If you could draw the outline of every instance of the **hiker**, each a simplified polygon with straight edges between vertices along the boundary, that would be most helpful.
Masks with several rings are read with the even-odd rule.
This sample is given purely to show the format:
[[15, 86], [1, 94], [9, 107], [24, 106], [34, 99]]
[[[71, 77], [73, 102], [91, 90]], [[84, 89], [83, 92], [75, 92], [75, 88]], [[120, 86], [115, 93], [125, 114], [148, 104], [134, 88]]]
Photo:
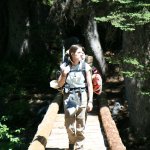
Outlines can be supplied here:
[[86, 56], [85, 59], [85, 61], [89, 64], [92, 69], [92, 77], [93, 91], [96, 95], [100, 95], [102, 92], [102, 78], [100, 73], [96, 67], [94, 66], [93, 65], [93, 56]]
[[[92, 111], [93, 107], [93, 89], [92, 85], [91, 68], [84, 60], [83, 60], [85, 48], [79, 45], [72, 45], [69, 50], [70, 62], [69, 66], [64, 67], [58, 79], [58, 84], [59, 88], [64, 86], [64, 93], [63, 97], [65, 117], [65, 125], [67, 130], [69, 141], [69, 150], [73, 150], [75, 146], [75, 150], [83, 150], [83, 147], [85, 136], [84, 132], [86, 119], [86, 113]], [[82, 70], [82, 65], [84, 64], [85, 66], [85, 70]]]

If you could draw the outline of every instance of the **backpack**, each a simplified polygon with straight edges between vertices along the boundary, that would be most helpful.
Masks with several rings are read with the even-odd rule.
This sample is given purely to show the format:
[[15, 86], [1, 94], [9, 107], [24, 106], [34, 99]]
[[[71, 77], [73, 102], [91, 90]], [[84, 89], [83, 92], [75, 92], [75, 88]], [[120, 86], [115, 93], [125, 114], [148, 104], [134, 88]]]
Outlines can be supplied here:
[[[92, 67], [92, 77], [93, 91], [95, 94], [100, 95], [102, 91], [102, 80], [101, 76], [99, 72], [96, 68], [97, 67]], [[86, 68], [85, 70], [85, 63], [86, 61], [90, 66], [90, 63], [92, 63], [91, 59], [90, 62], [86, 60], [85, 61], [85, 62], [82, 62], [82, 68], [78, 70], [73, 70], [70, 72], [74, 71], [72, 72], [82, 72], [85, 78], [85, 82], [86, 81], [86, 77], [85, 72]], [[50, 87], [54, 88], [55, 89], [59, 89], [58, 85], [57, 80], [52, 80], [50, 83]], [[67, 66], [68, 63], [69, 65], [68, 56], [65, 55], [66, 59], [65, 57], [65, 60], [60, 67], [62, 70], [63, 68], [63, 67]], [[90, 59], [92, 58], [93, 60], [93, 57], [91, 56], [86, 56], [89, 57]]]
[[[92, 78], [93, 92], [98, 95], [100, 95], [102, 91], [102, 78], [99, 72], [96, 68], [97, 67], [92, 67]], [[82, 64], [82, 68], [78, 70], [73, 70], [73, 72], [82, 72], [85, 78], [85, 82], [86, 80], [86, 76], [85, 72], [86, 70], [85, 66], [85, 62], [82, 62], [81, 66]]]
[[100, 95], [102, 91], [102, 79], [100, 74], [98, 70], [94, 67], [92, 67], [92, 80], [93, 88], [93, 92], [98, 95]]
[[[95, 94], [100, 95], [102, 91], [102, 78], [99, 72], [96, 67], [93, 66], [92, 69], [92, 77], [93, 91]], [[93, 63], [93, 56], [88, 56], [87, 54], [85, 62], [86, 61], [91, 67]]]
[[81, 63], [76, 66], [72, 67], [71, 67], [70, 71], [67, 76], [66, 82], [64, 86], [64, 90], [65, 89], [68, 91], [76, 89], [74, 90], [79, 91], [81, 89], [86, 89], [87, 87], [86, 81], [85, 70], [85, 62], [79, 62]]

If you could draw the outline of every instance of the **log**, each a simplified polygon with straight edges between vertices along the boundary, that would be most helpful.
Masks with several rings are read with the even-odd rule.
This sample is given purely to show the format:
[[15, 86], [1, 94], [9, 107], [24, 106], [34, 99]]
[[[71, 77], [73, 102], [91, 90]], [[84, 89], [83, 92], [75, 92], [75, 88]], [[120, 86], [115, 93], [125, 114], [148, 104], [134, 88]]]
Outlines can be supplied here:
[[100, 115], [102, 122], [103, 126], [106, 136], [106, 137], [109, 147], [110, 150], [126, 150], [126, 148], [122, 142], [122, 141], [119, 134], [118, 130], [114, 121], [111, 116], [111, 114], [109, 108], [106, 106], [104, 106], [100, 108]]
[[54, 122], [56, 118], [57, 114], [59, 110], [59, 107], [62, 101], [62, 97], [61, 93], [57, 95], [55, 99], [50, 105], [41, 123], [39, 124], [38, 129], [28, 149], [29, 150], [45, 150], [46, 144], [47, 144], [47, 140], [52, 130]]

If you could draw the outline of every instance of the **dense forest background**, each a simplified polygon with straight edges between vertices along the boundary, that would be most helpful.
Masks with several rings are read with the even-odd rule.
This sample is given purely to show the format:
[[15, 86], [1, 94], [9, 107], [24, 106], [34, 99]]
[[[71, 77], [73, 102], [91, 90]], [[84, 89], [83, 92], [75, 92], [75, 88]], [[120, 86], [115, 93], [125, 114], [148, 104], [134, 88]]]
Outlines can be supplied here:
[[[125, 138], [123, 141], [128, 150], [132, 150], [136, 149], [143, 150], [147, 150], [150, 146], [150, 84], [150, 5], [149, 0], [61, 0], [12, 0], [1, 0], [0, 3], [0, 149], [4, 150], [11, 149], [27, 149], [36, 131], [38, 125], [42, 119], [46, 109], [58, 92], [49, 87], [49, 81], [56, 78], [56, 73], [59, 68], [60, 63], [62, 59], [62, 51], [63, 47], [67, 50], [71, 44], [79, 43], [84, 46], [88, 55], [94, 56], [94, 64], [102, 74], [104, 87], [103, 92], [108, 99], [108, 104], [112, 99], [117, 101], [116, 97], [107, 97], [106, 82], [117, 74], [119, 79], [121, 76], [121, 94], [119, 102], [123, 105], [128, 105], [128, 121], [125, 120], [121, 125], [123, 134]], [[127, 124], [129, 124], [128, 128], [123, 127]]]

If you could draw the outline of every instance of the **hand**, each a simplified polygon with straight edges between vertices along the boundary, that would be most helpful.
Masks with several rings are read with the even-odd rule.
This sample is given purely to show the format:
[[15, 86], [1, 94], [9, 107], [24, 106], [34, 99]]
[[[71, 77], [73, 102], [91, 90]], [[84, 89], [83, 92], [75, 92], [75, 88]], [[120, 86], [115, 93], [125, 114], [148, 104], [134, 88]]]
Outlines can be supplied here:
[[88, 112], [92, 111], [93, 107], [93, 103], [89, 102], [88, 101], [87, 110]]
[[62, 71], [63, 76], [66, 76], [70, 71], [70, 66], [69, 65], [65, 67], [64, 67]]

